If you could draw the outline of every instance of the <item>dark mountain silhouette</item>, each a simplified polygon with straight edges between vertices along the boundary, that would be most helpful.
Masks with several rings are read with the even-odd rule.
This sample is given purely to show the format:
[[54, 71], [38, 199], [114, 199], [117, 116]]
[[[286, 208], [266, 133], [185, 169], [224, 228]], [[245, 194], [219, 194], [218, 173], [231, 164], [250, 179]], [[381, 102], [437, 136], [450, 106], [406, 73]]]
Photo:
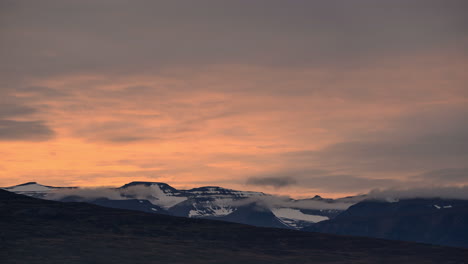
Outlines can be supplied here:
[[241, 263], [410, 263], [462, 263], [468, 259], [468, 250], [412, 243], [366, 238], [331, 235], [282, 229], [262, 228], [232, 223], [202, 219], [193, 219], [102, 207], [86, 203], [65, 203], [38, 199], [0, 190], [0, 258], [3, 263], [70, 263]]
[[419, 242], [451, 246], [468, 247], [468, 201], [464, 200], [428, 199], [408, 199], [395, 202], [390, 202], [371, 200], [363, 201], [352, 206], [331, 220], [321, 222], [309, 227], [305, 228], [305, 230], [337, 234], [371, 237]]

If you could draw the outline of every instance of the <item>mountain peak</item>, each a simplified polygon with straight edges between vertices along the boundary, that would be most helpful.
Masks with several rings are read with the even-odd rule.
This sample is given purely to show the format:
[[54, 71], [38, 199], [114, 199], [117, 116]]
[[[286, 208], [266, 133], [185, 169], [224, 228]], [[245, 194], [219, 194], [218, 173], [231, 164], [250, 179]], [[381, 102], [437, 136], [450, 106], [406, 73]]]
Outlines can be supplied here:
[[120, 189], [123, 189], [134, 186], [142, 186], [149, 187], [153, 185], [156, 185], [162, 189], [169, 190], [176, 192], [178, 191], [167, 183], [160, 182], [156, 182], [138, 181], [133, 181], [131, 182], [126, 184], [120, 187]]
[[28, 182], [26, 183], [25, 183], [9, 187], [5, 188], [5, 190], [16, 192], [35, 192], [48, 191], [54, 188], [54, 187], [42, 185], [37, 183], [38, 182]]
[[14, 187], [19, 186], [34, 185], [32, 184], [38, 185], [42, 185], [37, 183], [38, 182], [27, 182], [26, 183], [15, 185]]

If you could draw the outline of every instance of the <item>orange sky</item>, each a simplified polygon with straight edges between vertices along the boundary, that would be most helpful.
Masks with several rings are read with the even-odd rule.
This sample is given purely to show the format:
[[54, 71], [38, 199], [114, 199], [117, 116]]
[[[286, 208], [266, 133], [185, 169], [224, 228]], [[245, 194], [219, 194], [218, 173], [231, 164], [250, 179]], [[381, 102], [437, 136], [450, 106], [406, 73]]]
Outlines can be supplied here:
[[[56, 10], [21, 2], [15, 5], [12, 1], [7, 10], [7, 22], [0, 33], [10, 38], [1, 48], [7, 66], [3, 66], [0, 96], [0, 187], [33, 181], [48, 185], [89, 186], [119, 186], [131, 181], [162, 181], [179, 188], [214, 185], [301, 197], [318, 194], [331, 197], [367, 192], [371, 189], [428, 184], [463, 184], [468, 182], [468, 159], [466, 115], [468, 111], [468, 57], [463, 46], [467, 39], [455, 25], [445, 13], [435, 13], [434, 34], [444, 35], [447, 41], [430, 45], [425, 36], [417, 38], [408, 34], [419, 30], [419, 21], [408, 21], [409, 31], [391, 19], [373, 17], [391, 32], [378, 39], [364, 39], [357, 34], [342, 39], [350, 43], [360, 42], [363, 48], [337, 46], [331, 50], [321, 43], [338, 41], [342, 34], [327, 22], [315, 22], [323, 31], [295, 27], [303, 34], [297, 34], [279, 26], [272, 36], [251, 35], [250, 29], [237, 20], [230, 25], [225, 18], [207, 16], [211, 23], [226, 23], [225, 27], [217, 28], [200, 20], [195, 10], [184, 18], [198, 25], [209, 49], [176, 18], [168, 18], [166, 27], [159, 28], [151, 15], [144, 13], [141, 21], [133, 22], [133, 10], [124, 17], [130, 24], [123, 28], [93, 27], [77, 16], [75, 23], [51, 24], [63, 18], [60, 10], [69, 6], [55, 3]], [[256, 50], [253, 43], [239, 43], [235, 54], [228, 51], [218, 55], [216, 50], [229, 45], [228, 36], [214, 37], [228, 27], [234, 27], [246, 38], [263, 38], [264, 50]], [[78, 6], [78, 11], [95, 19], [119, 21], [117, 14], [99, 9], [91, 15], [92, 2]], [[362, 28], [365, 23], [357, 16], [347, 17], [362, 34], [381, 32], [379, 28]], [[252, 21], [254, 27], [273, 27], [274, 9], [264, 21]], [[172, 58], [158, 51], [168, 43], [175, 45]], [[389, 45], [385, 38], [393, 37], [402, 44]], [[306, 42], [319, 51], [301, 50]], [[141, 34], [145, 42], [133, 42], [132, 37]], [[171, 38], [174, 32], [184, 35], [180, 41]], [[307, 62], [289, 61], [302, 55]], [[446, 34], [446, 27], [455, 29], [453, 35]], [[251, 52], [259, 57], [241, 57]], [[419, 15], [423, 21], [427, 14], [422, 10]], [[181, 46], [184, 41], [195, 46]], [[321, 58], [321, 53], [334, 55]], [[38, 7], [38, 14], [30, 12]]]

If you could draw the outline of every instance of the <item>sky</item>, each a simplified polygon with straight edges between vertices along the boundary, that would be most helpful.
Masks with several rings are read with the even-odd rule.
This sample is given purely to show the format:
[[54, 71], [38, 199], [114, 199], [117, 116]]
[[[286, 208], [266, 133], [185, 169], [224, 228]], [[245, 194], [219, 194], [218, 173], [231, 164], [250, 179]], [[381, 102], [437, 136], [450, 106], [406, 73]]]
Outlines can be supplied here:
[[459, 186], [468, 184], [468, 3], [462, 0], [373, 1], [251, 0], [91, 1], [47, 1], [1, 0], [0, 8], [0, 187], [32, 181], [57, 186], [119, 186], [132, 181], [159, 181], [181, 188], [212, 185], [304, 198], [316, 194], [331, 197], [364, 193], [377, 188], [440, 186]]

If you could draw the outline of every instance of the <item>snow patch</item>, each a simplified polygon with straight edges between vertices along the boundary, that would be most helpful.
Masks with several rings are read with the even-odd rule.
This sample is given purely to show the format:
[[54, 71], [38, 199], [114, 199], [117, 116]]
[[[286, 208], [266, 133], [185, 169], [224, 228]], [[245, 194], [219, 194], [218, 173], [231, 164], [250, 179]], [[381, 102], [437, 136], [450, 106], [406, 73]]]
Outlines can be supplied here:
[[187, 197], [176, 196], [175, 197], [173, 193], [169, 192], [165, 192], [156, 184], [154, 184], [150, 186], [150, 190], [151, 196], [149, 200], [151, 203], [165, 208], [169, 208], [183, 201], [187, 200]]
[[188, 215], [189, 217], [212, 216], [218, 217], [221, 216], [225, 216], [231, 214], [235, 209], [231, 207], [229, 202], [232, 202], [232, 199], [221, 199], [213, 201], [202, 203], [201, 204], [193, 203], [194, 210], [190, 210]]
[[444, 206], [434, 205], [435, 208], [440, 209], [446, 209], [454, 207], [452, 205], [448, 205]]
[[298, 209], [286, 208], [275, 208], [271, 210], [275, 216], [279, 218], [284, 222], [288, 223], [291, 222], [289, 219], [306, 221], [309, 222], [315, 223], [330, 219], [328, 217], [319, 215], [313, 215], [305, 214], [299, 210]]
[[6, 188], [5, 189], [12, 192], [46, 192], [51, 190], [53, 189], [36, 183], [32, 183], [32, 184], [23, 185]]

